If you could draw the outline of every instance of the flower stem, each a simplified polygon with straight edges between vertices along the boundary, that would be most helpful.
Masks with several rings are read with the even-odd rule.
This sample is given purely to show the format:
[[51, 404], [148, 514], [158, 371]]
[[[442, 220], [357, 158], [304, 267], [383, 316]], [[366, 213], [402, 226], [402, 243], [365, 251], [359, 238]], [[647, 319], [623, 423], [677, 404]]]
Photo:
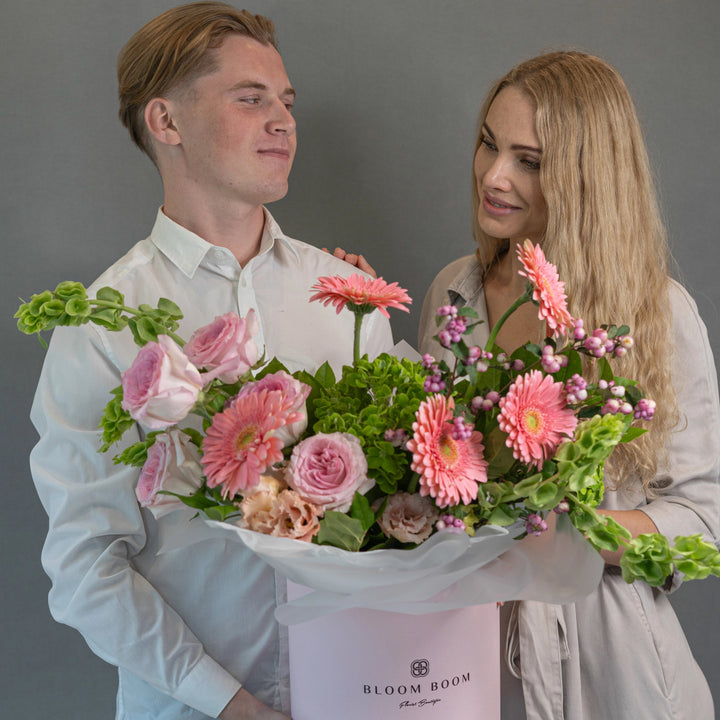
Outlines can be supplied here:
[[353, 359], [353, 363], [356, 367], [360, 358], [360, 342], [361, 330], [364, 314], [363, 312], [355, 310], [354, 313], [355, 317], [354, 334]]
[[[139, 309], [123, 305], [110, 301], [94, 298], [88, 300], [90, 304], [101, 308], [118, 309], [130, 315], [133, 315], [137, 317], [142, 317], [146, 314]], [[186, 342], [185, 340], [170, 330], [166, 328], [163, 334], [168, 335], [179, 347], [183, 347]], [[92, 321], [92, 317], [88, 318]]]
[[485, 352], [491, 352], [493, 347], [494, 347], [496, 338], [500, 330], [509, 317], [522, 305], [528, 302], [532, 301], [532, 287], [529, 282], [525, 292], [514, 301], [496, 323], [491, 332], [485, 347]]

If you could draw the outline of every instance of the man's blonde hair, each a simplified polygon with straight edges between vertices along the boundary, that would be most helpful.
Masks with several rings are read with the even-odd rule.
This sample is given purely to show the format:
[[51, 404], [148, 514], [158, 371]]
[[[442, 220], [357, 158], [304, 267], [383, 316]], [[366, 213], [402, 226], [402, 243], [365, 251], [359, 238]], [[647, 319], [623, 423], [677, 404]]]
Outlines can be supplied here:
[[213, 50], [219, 48], [227, 34], [236, 33], [250, 37], [265, 45], [276, 47], [273, 22], [264, 17], [218, 2], [197, 2], [173, 8], [153, 19], [134, 34], [121, 50], [117, 65], [120, 120], [128, 130], [132, 139], [142, 151], [155, 160], [153, 149], [144, 119], [144, 109], [148, 102], [215, 70], [217, 65]]

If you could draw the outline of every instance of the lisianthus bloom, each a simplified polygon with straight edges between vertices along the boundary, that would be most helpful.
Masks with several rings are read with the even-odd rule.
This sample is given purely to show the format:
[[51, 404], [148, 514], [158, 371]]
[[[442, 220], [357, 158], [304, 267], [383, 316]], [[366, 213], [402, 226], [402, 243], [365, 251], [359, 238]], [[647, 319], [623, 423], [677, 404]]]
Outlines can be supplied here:
[[283, 441], [275, 435], [275, 431], [289, 422], [299, 420], [297, 412], [288, 414], [282, 407], [282, 394], [277, 391], [260, 390], [237, 398], [221, 412], [215, 415], [203, 441], [203, 464], [209, 488], [222, 486], [223, 498], [232, 497], [242, 490], [248, 490], [256, 485], [266, 468], [282, 460]]
[[307, 438], [294, 447], [285, 475], [288, 485], [296, 490], [304, 499], [327, 510], [346, 511], [350, 508], [355, 493], [365, 494], [376, 482], [367, 476], [368, 466], [361, 444], [357, 437], [348, 433], [319, 433]]
[[389, 317], [388, 306], [408, 312], [409, 310], [403, 303], [409, 304], [412, 302], [406, 291], [395, 283], [389, 284], [381, 278], [367, 278], [357, 273], [345, 278], [340, 276], [328, 277], [320, 277], [312, 289], [318, 291], [309, 299], [312, 301], [319, 300], [325, 305], [333, 305], [338, 315], [347, 304], [354, 312], [368, 313], [377, 308], [385, 317]]
[[282, 440], [285, 447], [296, 442], [304, 432], [307, 426], [307, 415], [305, 403], [311, 390], [310, 386], [296, 379], [284, 371], [267, 374], [259, 380], [246, 383], [241, 389], [237, 397], [241, 397], [251, 392], [256, 392], [264, 389], [270, 391], [277, 391], [281, 393], [283, 411], [290, 413], [296, 413], [300, 416], [298, 420], [282, 427], [277, 429], [275, 434]]
[[271, 535], [309, 542], [319, 532], [319, 518], [322, 514], [322, 509], [302, 498], [295, 490], [285, 489], [277, 495], [269, 512], [269, 518], [272, 524]]
[[567, 308], [567, 301], [564, 289], [564, 283], [560, 280], [555, 266], [546, 259], [541, 248], [527, 239], [522, 248], [518, 246], [518, 256], [524, 268], [520, 273], [530, 281], [534, 287], [533, 294], [533, 300], [539, 304], [539, 318], [546, 321], [546, 331], [548, 336], [555, 334], [564, 334], [574, 328], [574, 322]]
[[184, 507], [183, 502], [174, 496], [160, 492], [167, 491], [183, 495], [192, 494], [200, 488], [203, 480], [203, 472], [198, 451], [185, 433], [176, 429], [172, 429], [164, 433], [158, 434], [148, 451], [147, 459], [142, 469], [136, 490], [136, 496], [141, 506], [150, 508], [154, 515], [158, 517], [179, 507]]
[[483, 455], [484, 447], [481, 433], [473, 430], [468, 439], [456, 439], [452, 421], [454, 402], [452, 398], [448, 400], [442, 395], [433, 395], [421, 403], [416, 414], [416, 420], [413, 424], [413, 437], [407, 442], [407, 449], [413, 453], [411, 468], [420, 474], [420, 495], [433, 497], [440, 508], [461, 503], [468, 504], [477, 498], [478, 483], [487, 482], [487, 463]]
[[240, 506], [242, 517], [240, 525], [245, 528], [264, 534], [271, 534], [276, 524], [271, 514], [275, 500], [282, 490], [287, 489], [287, 485], [282, 481], [271, 475], [262, 475], [258, 483], [244, 494]]
[[553, 456], [560, 442], [572, 435], [577, 424], [577, 419], [573, 411], [567, 407], [564, 383], [555, 381], [550, 375], [545, 376], [538, 370], [533, 370], [528, 373], [517, 377], [505, 396], [499, 402], [500, 412], [498, 419], [500, 429], [508, 434], [506, 445], [512, 448], [514, 457], [531, 465], [541, 466], [544, 461]]
[[439, 518], [439, 510], [429, 497], [400, 492], [388, 497], [385, 509], [378, 520], [378, 524], [385, 534], [398, 540], [403, 543], [421, 543], [429, 537], [432, 532], [434, 523]]
[[203, 383], [200, 373], [174, 341], [166, 335], [160, 335], [157, 342], [148, 342], [138, 353], [130, 368], [121, 374], [123, 391], [122, 408], [129, 412], [132, 418], [154, 430], [161, 430], [177, 423], [186, 417], [196, 402]]
[[251, 309], [243, 319], [233, 312], [216, 317], [213, 322], [195, 331], [184, 348], [185, 353], [196, 366], [207, 370], [203, 377], [205, 384], [216, 378], [226, 383], [234, 383], [258, 361], [258, 349], [252, 337], [259, 331], [255, 311]]

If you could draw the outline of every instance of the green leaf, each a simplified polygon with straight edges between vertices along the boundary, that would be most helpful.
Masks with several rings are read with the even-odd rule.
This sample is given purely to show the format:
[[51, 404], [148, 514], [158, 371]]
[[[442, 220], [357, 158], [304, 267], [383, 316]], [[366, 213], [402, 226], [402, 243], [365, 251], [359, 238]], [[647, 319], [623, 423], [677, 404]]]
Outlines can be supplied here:
[[183, 433], [187, 435], [196, 447], [201, 448], [203, 443], [204, 435], [196, 429], [189, 427], [185, 427], [181, 429]]
[[120, 305], [124, 305], [124, 295], [113, 288], [109, 287], [102, 287], [96, 294], [96, 299]]
[[372, 510], [368, 498], [356, 492], [353, 499], [349, 512], [350, 517], [358, 520], [361, 524], [363, 531], [366, 533], [375, 522], [375, 515]]
[[622, 437], [620, 441], [622, 443], [626, 443], [630, 442], [646, 433], [647, 429], [639, 427], [633, 426], [626, 430]]
[[238, 508], [233, 505], [212, 505], [203, 509], [204, 514], [211, 520], [224, 521], [229, 517], [236, 514], [239, 514]]
[[315, 374], [315, 378], [320, 385], [325, 388], [329, 388], [336, 384], [336, 380], [335, 375], [331, 367], [328, 362], [324, 362], [318, 369]]
[[[281, 362], [277, 358], [273, 357], [262, 369], [256, 376], [256, 379], [261, 379], [267, 375], [279, 372], [288, 372], [287, 367]], [[304, 382], [309, 382], [304, 378], [297, 377], [298, 375], [303, 373], [306, 375], [310, 375], [303, 370], [302, 373], [295, 373], [294, 376]]]
[[614, 380], [614, 375], [611, 367], [609, 362], [606, 357], [603, 357], [598, 360], [598, 369], [599, 379], [606, 380], [604, 381], [610, 382]]
[[534, 510], [549, 510], [555, 507], [564, 498], [564, 488], [557, 485], [553, 480], [548, 480], [537, 487], [529, 496], [526, 502], [527, 507]]
[[497, 427], [484, 437], [485, 447], [485, 456], [488, 462], [487, 474], [489, 479], [495, 479], [502, 476], [508, 472], [513, 465], [515, 461], [512, 453], [512, 449], [507, 446], [505, 442], [507, 436]]
[[503, 506], [499, 506], [492, 511], [488, 519], [489, 524], [497, 525], [503, 527], [511, 525], [516, 521], [520, 514], [520, 509], [512, 509], [508, 506], [504, 505]]
[[476, 319], [478, 318], [478, 314], [472, 307], [468, 306], [464, 306], [459, 308], [457, 314], [458, 316]]
[[365, 531], [361, 522], [342, 513], [335, 511], [327, 511], [324, 517], [320, 522], [320, 529], [314, 541], [321, 545], [331, 545], [348, 551], [355, 552], [359, 551], [365, 538]]
[[184, 317], [180, 308], [172, 301], [166, 298], [160, 298], [158, 304], [158, 309], [172, 318], [177, 319], [181, 319]]
[[134, 422], [127, 411], [123, 410], [121, 405], [123, 391], [121, 385], [111, 391], [113, 397], [105, 406], [99, 426], [103, 431], [102, 435], [103, 443], [99, 451], [106, 452], [110, 446], [121, 439], [125, 431], [132, 427]]

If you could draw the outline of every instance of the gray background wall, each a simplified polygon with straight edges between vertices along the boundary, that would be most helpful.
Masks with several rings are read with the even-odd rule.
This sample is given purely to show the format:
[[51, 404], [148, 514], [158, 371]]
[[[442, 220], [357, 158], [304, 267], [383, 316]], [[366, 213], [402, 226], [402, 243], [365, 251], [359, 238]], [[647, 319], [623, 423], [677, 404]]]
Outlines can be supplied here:
[[[271, 208], [287, 233], [314, 243], [364, 251], [385, 278], [399, 281], [416, 300], [411, 316], [394, 313], [395, 334], [414, 343], [421, 301], [432, 276], [448, 261], [471, 251], [469, 183], [474, 125], [480, 101], [490, 82], [519, 61], [550, 48], [577, 46], [605, 57], [620, 69], [636, 100], [660, 184], [662, 200], [681, 273], [704, 315], [717, 358], [720, 341], [717, 229], [720, 220], [718, 119], [720, 8], [718, 0], [503, 0], [358, 0], [257, 0], [251, 8], [275, 19], [288, 72], [298, 92], [297, 115], [300, 143], [288, 197]], [[176, 3], [165, 0], [1, 0], [0, 76], [3, 110], [0, 122], [0, 209], [4, 263], [0, 264], [4, 371], [1, 377], [4, 420], [0, 443], [4, 473], [0, 530], [3, 581], [0, 668], [0, 704], [2, 717], [95, 719], [113, 717], [115, 672], [94, 657], [76, 633], [51, 621], [46, 604], [48, 584], [39, 560], [47, 520], [32, 487], [26, 459], [35, 437], [27, 416], [43, 353], [35, 340], [18, 335], [11, 318], [18, 300], [68, 278], [88, 283], [137, 240], [147, 235], [161, 199], [160, 183], [151, 164], [134, 149], [116, 118], [115, 58], [124, 41], [147, 20]], [[672, 599], [720, 706], [719, 582], [710, 580], [684, 588]]]

